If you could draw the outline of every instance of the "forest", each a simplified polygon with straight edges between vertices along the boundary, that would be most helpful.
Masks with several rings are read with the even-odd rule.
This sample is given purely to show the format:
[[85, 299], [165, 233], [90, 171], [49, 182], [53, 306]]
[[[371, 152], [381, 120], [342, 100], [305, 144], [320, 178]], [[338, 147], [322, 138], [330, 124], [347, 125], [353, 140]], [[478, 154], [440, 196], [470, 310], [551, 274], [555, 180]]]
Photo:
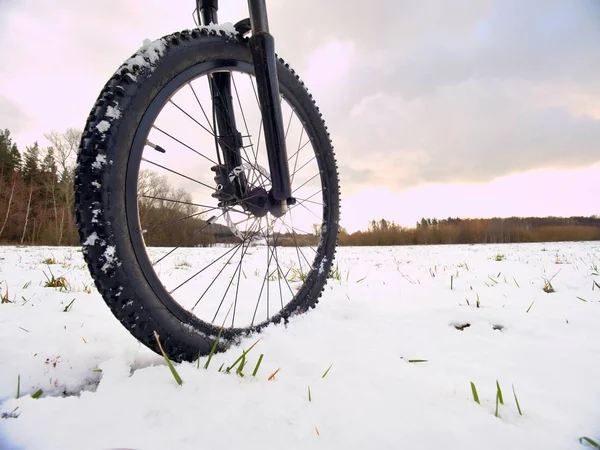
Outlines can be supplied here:
[[[21, 151], [13, 140], [8, 129], [0, 130], [0, 245], [39, 245], [68, 246], [79, 245], [74, 210], [74, 175], [75, 159], [82, 131], [70, 128], [61, 133], [54, 131], [44, 135], [50, 146], [43, 148], [36, 142]], [[339, 235], [339, 244], [350, 246], [414, 245], [494, 243], [600, 240], [600, 217], [525, 217], [476, 219], [460, 218], [423, 218], [412, 227], [403, 227], [387, 219], [372, 220], [367, 230], [349, 233], [342, 229]], [[194, 204], [190, 194], [184, 190], [171, 187], [166, 177], [151, 171], [143, 170], [138, 185], [138, 200], [140, 221], [146, 232], [144, 237], [148, 246], [167, 246], [180, 245], [183, 241], [185, 246], [210, 246], [220, 243], [231, 243], [237, 239], [226, 226], [217, 224], [207, 225], [203, 211]], [[321, 225], [313, 224], [313, 235], [280, 236], [278, 240], [282, 245], [316, 245]]]

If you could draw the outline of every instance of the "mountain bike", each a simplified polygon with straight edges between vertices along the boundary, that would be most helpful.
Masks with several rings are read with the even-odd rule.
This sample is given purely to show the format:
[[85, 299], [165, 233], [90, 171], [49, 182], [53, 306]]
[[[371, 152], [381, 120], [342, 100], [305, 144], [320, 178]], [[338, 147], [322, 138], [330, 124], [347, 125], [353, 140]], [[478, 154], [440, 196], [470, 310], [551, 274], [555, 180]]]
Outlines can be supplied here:
[[340, 201], [338, 170], [328, 130], [313, 99], [298, 76], [275, 52], [274, 39], [270, 33], [265, 0], [248, 0], [249, 17], [234, 24], [218, 24], [218, 0], [197, 0], [194, 15], [198, 27], [148, 41], [120, 66], [101, 91], [87, 119], [78, 153], [75, 177], [76, 220], [85, 260], [96, 286], [115, 317], [145, 346], [159, 353], [159, 340], [166, 354], [175, 361], [192, 361], [214, 349], [222, 351], [271, 324], [287, 324], [291, 318], [316, 306], [328, 279], [337, 244]]

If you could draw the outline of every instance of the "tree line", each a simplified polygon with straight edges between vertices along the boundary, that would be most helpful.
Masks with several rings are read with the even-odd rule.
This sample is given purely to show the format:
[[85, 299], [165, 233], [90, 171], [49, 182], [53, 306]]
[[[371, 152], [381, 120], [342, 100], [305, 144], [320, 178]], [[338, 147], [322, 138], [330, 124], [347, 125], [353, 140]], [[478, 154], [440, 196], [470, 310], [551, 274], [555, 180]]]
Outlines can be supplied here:
[[[0, 130], [0, 244], [43, 245], [79, 245], [74, 212], [74, 169], [77, 150], [81, 139], [81, 131], [71, 128], [62, 133], [54, 132], [44, 134], [50, 145], [42, 150], [37, 141], [21, 152], [13, 141], [9, 129]], [[436, 219], [423, 218], [413, 227], [404, 227], [385, 219], [371, 221], [367, 230], [349, 233], [342, 229], [339, 235], [339, 245], [351, 246], [499, 243], [600, 240], [600, 217], [573, 217], [465, 219], [458, 218]], [[140, 221], [147, 246], [211, 246], [217, 243], [234, 243], [239, 242], [228, 227], [218, 224], [207, 224], [204, 213], [185, 190], [172, 187], [166, 177], [149, 170], [141, 170], [138, 185], [138, 202]], [[287, 234], [278, 236], [278, 244], [286, 246], [318, 245], [320, 226], [315, 223], [312, 234]]]
[[[62, 133], [53, 131], [44, 135], [51, 145], [43, 149], [36, 141], [21, 152], [12, 138], [9, 129], [0, 130], [0, 244], [23, 245], [61, 245], [68, 246], [79, 245], [75, 216], [74, 193], [74, 170], [77, 151], [81, 138], [81, 131], [71, 128]], [[141, 171], [138, 183], [138, 204], [140, 220], [146, 244], [152, 246], [169, 246], [173, 245], [196, 246], [214, 245], [221, 238], [229, 238], [233, 235], [228, 228], [217, 224], [207, 225], [200, 208], [192, 202], [191, 194], [182, 189], [175, 189], [169, 183], [167, 177], [146, 169]]]
[[579, 241], [600, 240], [600, 218], [596, 216], [589, 217], [571, 217], [567, 218], [555, 217], [522, 217], [479, 219], [463, 219], [459, 218], [435, 219], [423, 218], [412, 228], [402, 226], [384, 219], [371, 221], [367, 230], [349, 234], [343, 229], [339, 236], [339, 245], [356, 246], [408, 245], [455, 244], [495, 243], [543, 242], [558, 241]]

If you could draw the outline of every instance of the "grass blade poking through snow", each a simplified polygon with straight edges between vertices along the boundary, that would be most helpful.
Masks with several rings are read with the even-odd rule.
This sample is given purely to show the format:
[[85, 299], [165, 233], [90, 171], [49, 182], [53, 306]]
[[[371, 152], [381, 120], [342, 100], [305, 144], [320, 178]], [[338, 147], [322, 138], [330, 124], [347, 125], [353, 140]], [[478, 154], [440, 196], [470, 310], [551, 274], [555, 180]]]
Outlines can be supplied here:
[[504, 405], [503, 397], [501, 388], [498, 381], [496, 382], [497, 386], [497, 396], [499, 399], [500, 404]]
[[308, 398], [309, 402], [312, 402], [312, 400], [310, 386], [308, 386]]
[[532, 302], [528, 308], [527, 307], [526, 313], [530, 313], [528, 312], [530, 311], [532, 307], [535, 302], [535, 300], [533, 301]]
[[20, 397], [20, 375], [19, 373], [17, 380], [17, 386], [16, 395], [16, 399], [19, 399]]
[[592, 439], [588, 437], [581, 437], [580, 436], [579, 441], [582, 445], [584, 442], [588, 444], [594, 448], [599, 449], [600, 449], [600, 444], [599, 444], [595, 441]]
[[[218, 332], [214, 343], [210, 351], [206, 362], [204, 366], [204, 369], [208, 369], [211, 360], [215, 352], [221, 336], [225, 323], [233, 305], [234, 304], [231, 304], [229, 309], [220, 328]], [[198, 367], [199, 365], [199, 359], [198, 361]]]
[[333, 362], [327, 369], [322, 376], [322, 378], [325, 378], [329, 372], [333, 365]]
[[160, 351], [164, 358], [174, 378], [178, 385], [182, 385], [183, 383], [182, 379], [181, 378], [175, 368], [172, 364], [161, 345], [158, 333], [154, 330], [154, 335], [160, 350]]
[[268, 381], [272, 381], [280, 370], [280, 368], [279, 368], [268, 377]]
[[523, 415], [522, 412], [517, 396], [514, 387], [514, 385], [512, 385], [512, 389], [513, 391], [514, 397], [519, 414], [520, 415], [522, 416]]
[[43, 395], [43, 391], [42, 389], [38, 389], [35, 393], [31, 394], [31, 396], [33, 399], [37, 399], [41, 397]]
[[258, 371], [264, 355], [262, 353], [259, 357], [259, 358], [252, 374], [253, 377], [256, 376], [256, 375]]
[[502, 392], [498, 381], [496, 382], [497, 386], [496, 401], [495, 413], [495, 417], [499, 417], [499, 404], [505, 405], [504, 404], [502, 394]]
[[473, 396], [474, 401], [479, 404], [480, 404], [480, 402], [476, 387], [474, 383], [472, 381], [471, 384], [471, 388]]
[[246, 355], [256, 346], [261, 339], [260, 337], [259, 339], [246, 350], [242, 352], [242, 353], [235, 361], [232, 365], [225, 370], [225, 373], [229, 373], [240, 361], [245, 360]]

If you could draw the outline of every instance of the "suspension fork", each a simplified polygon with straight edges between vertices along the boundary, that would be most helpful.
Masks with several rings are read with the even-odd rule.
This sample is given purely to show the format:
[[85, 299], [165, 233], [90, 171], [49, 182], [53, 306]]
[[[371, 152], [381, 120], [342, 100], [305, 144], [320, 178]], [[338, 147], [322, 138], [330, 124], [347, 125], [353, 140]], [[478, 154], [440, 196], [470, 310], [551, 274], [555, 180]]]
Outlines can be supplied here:
[[[252, 35], [249, 40], [255, 70], [256, 82], [267, 151], [271, 180], [271, 190], [270, 195], [275, 202], [279, 203], [284, 212], [288, 204], [293, 203], [284, 129], [279, 93], [279, 88], [273, 36], [269, 32], [267, 13], [265, 0], [248, 0]], [[241, 136], [236, 127], [231, 94], [231, 74], [226, 72], [212, 74], [211, 89], [219, 133], [219, 141], [226, 164], [229, 170], [242, 164], [240, 150], [243, 144]], [[203, 25], [217, 24], [218, 0], [197, 0], [198, 17]], [[246, 191], [246, 179], [240, 179], [240, 190]]]
[[[225, 167], [225, 176], [229, 175], [234, 168], [241, 166], [242, 162], [241, 151], [243, 144], [242, 136], [237, 128], [233, 106], [231, 79], [231, 72], [218, 72], [208, 76], [213, 106], [214, 116], [216, 124], [215, 134], [223, 156], [223, 163]], [[218, 0], [197, 0], [197, 13], [200, 21], [203, 25], [218, 24]], [[241, 199], [247, 191], [247, 182], [243, 170], [236, 178], [236, 195]]]
[[254, 64], [257, 86], [268, 156], [272, 187], [271, 195], [275, 200], [280, 201], [284, 211], [288, 203], [293, 203], [284, 129], [279, 93], [279, 87], [275, 53], [274, 38], [269, 32], [267, 13], [265, 0], [248, 0], [252, 35], [249, 40]]

